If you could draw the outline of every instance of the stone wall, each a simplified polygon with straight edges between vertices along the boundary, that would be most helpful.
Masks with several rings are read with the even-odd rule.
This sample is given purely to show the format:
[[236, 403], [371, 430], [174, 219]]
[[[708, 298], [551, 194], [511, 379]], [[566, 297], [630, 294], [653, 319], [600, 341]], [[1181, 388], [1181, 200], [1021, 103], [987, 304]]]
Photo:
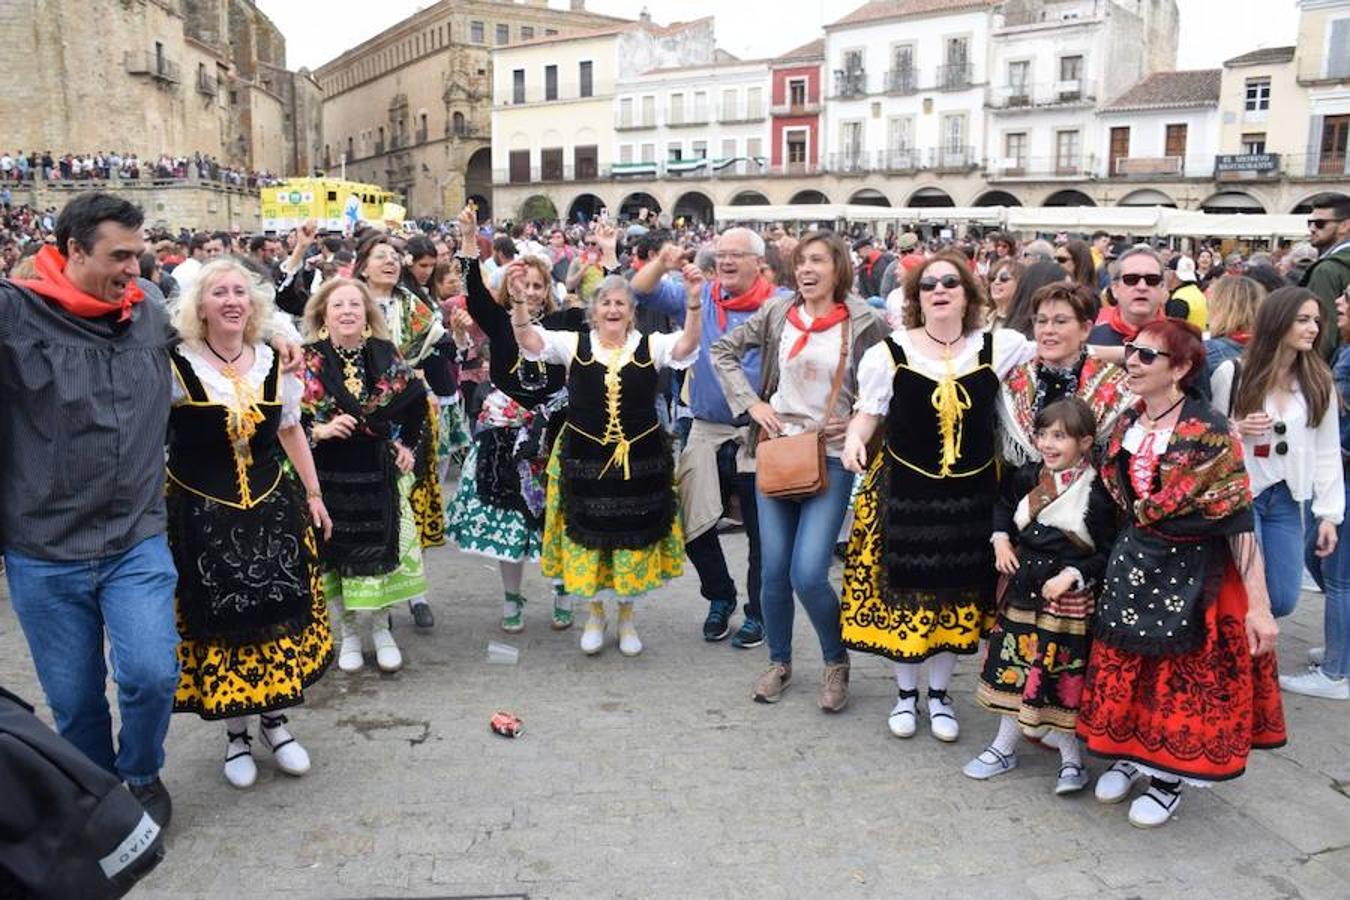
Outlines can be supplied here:
[[183, 228], [194, 230], [222, 230], [237, 226], [246, 232], [258, 229], [261, 225], [259, 193], [193, 181], [164, 184], [140, 184], [114, 179], [106, 182], [50, 183], [43, 182], [13, 190], [13, 203], [28, 204], [40, 209], [55, 207], [58, 211], [72, 198], [83, 191], [101, 190], [127, 199], [143, 208], [147, 227], [164, 228], [176, 231]]

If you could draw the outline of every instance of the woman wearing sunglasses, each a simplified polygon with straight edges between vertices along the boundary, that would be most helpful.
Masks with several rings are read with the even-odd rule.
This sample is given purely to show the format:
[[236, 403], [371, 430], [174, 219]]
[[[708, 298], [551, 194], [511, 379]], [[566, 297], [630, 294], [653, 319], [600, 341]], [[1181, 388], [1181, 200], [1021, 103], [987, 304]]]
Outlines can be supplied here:
[[[847, 557], [840, 610], [844, 645], [894, 660], [899, 697], [887, 720], [893, 735], [908, 738], [918, 730], [918, 669], [928, 661], [927, 715], [934, 738], [954, 742], [960, 730], [947, 690], [958, 656], [974, 654], [993, 604], [995, 573], [990, 534], [996, 492], [996, 399], [1003, 376], [1033, 355], [1036, 345], [1012, 330], [983, 331], [982, 294], [962, 254], [944, 251], [914, 270], [906, 282], [905, 325], [867, 353], [859, 369], [859, 397], [844, 449], [844, 466], [867, 477], [856, 504]], [[883, 450], [869, 468], [867, 446], [877, 428], [885, 423]]]
[[1016, 290], [1024, 272], [1024, 268], [1020, 262], [1010, 257], [994, 260], [990, 267], [988, 279], [988, 294], [991, 302], [985, 317], [986, 329], [992, 331], [1005, 326]]
[[1127, 519], [1110, 553], [1096, 612], [1077, 729], [1092, 753], [1115, 760], [1096, 782], [1096, 799], [1107, 804], [1125, 801], [1137, 781], [1150, 778], [1149, 788], [1130, 804], [1129, 821], [1140, 828], [1166, 824], [1179, 805], [1183, 783], [1202, 786], [1242, 775], [1251, 748], [1279, 747], [1286, 741], [1274, 650], [1278, 628], [1270, 611], [1261, 552], [1254, 535], [1250, 487], [1241, 447], [1226, 418], [1191, 391], [1192, 382], [1204, 373], [1204, 352], [1198, 331], [1184, 322], [1168, 320], [1146, 324], [1125, 347], [1126, 385], [1141, 401], [1119, 418], [1099, 468], [1103, 482]]
[[1345, 507], [1336, 393], [1331, 371], [1316, 350], [1321, 324], [1320, 300], [1307, 288], [1285, 287], [1270, 293], [1258, 308], [1253, 336], [1239, 359], [1220, 364], [1211, 380], [1214, 408], [1229, 415], [1241, 436], [1254, 499], [1256, 533], [1267, 561], [1266, 576], [1273, 614], [1278, 618], [1293, 612], [1301, 590], [1305, 527], [1303, 513], [1308, 500], [1316, 523], [1316, 553], [1325, 558], [1334, 550]]

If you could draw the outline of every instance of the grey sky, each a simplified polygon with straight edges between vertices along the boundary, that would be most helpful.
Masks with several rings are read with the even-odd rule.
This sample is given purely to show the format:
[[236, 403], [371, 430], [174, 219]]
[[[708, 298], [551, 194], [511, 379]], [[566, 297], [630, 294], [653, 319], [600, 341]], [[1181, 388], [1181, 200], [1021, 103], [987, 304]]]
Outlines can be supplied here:
[[[588, 0], [587, 8], [595, 12], [634, 18], [644, 4], [661, 24], [716, 14], [718, 46], [745, 59], [773, 56], [819, 37], [821, 24], [836, 20], [861, 4], [860, 0], [711, 0]], [[1296, 35], [1297, 11], [1294, 0], [1178, 0], [1182, 20], [1177, 68], [1217, 68], [1223, 60], [1259, 47], [1293, 44]], [[323, 0], [256, 0], [258, 6], [280, 27], [287, 40], [288, 65], [313, 68], [430, 4], [424, 0]], [[551, 7], [566, 8], [567, 0], [550, 0]]]

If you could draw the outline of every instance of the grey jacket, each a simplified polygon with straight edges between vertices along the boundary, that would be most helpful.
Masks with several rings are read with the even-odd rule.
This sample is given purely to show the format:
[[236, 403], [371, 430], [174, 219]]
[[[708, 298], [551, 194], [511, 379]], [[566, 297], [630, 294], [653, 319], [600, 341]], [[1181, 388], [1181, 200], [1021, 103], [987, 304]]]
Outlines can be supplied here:
[[[734, 416], [744, 414], [757, 402], [769, 400], [777, 390], [779, 379], [779, 348], [789, 307], [802, 301], [796, 293], [788, 296], [776, 297], [764, 303], [754, 315], [715, 342], [711, 348], [713, 367]], [[885, 338], [889, 329], [883, 317], [859, 297], [850, 295], [846, 301], [849, 312], [851, 345], [848, 365], [832, 415], [843, 418], [851, 415], [857, 388], [857, 370], [863, 354], [872, 346]], [[762, 369], [761, 373], [762, 389], [757, 393], [744, 374], [739, 360], [752, 348], [761, 348]], [[759, 440], [759, 425], [751, 421], [748, 446], [753, 450]]]

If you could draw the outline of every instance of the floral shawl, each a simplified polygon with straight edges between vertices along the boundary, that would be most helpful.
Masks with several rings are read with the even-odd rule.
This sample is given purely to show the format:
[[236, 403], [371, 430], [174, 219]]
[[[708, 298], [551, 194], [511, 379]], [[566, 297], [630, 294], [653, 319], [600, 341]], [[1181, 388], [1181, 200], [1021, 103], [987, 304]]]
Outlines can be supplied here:
[[[1037, 411], [1039, 361], [1033, 360], [1012, 369], [1002, 384], [997, 402], [1001, 426], [1003, 459], [1014, 466], [1040, 461], [1040, 455], [1033, 445], [1034, 421]], [[1075, 394], [1087, 402], [1097, 420], [1096, 444], [1104, 445], [1121, 413], [1135, 400], [1124, 384], [1126, 374], [1123, 368], [1088, 356], [1081, 364]]]
[[387, 322], [392, 339], [409, 365], [415, 366], [433, 352], [436, 344], [446, 333], [440, 319], [439, 312], [406, 287], [401, 284], [395, 287], [392, 296], [395, 307], [394, 314], [389, 316]]
[[[304, 347], [304, 390], [301, 403], [302, 418], [307, 422], [324, 423], [345, 412], [356, 418], [365, 432], [374, 437], [393, 438], [403, 420], [414, 410], [421, 414], [426, 390], [422, 382], [392, 344], [376, 338], [366, 340], [363, 351], [367, 388], [362, 398], [353, 397], [343, 383], [342, 366], [330, 342], [324, 339]], [[405, 446], [416, 447], [418, 433], [401, 434]]]

